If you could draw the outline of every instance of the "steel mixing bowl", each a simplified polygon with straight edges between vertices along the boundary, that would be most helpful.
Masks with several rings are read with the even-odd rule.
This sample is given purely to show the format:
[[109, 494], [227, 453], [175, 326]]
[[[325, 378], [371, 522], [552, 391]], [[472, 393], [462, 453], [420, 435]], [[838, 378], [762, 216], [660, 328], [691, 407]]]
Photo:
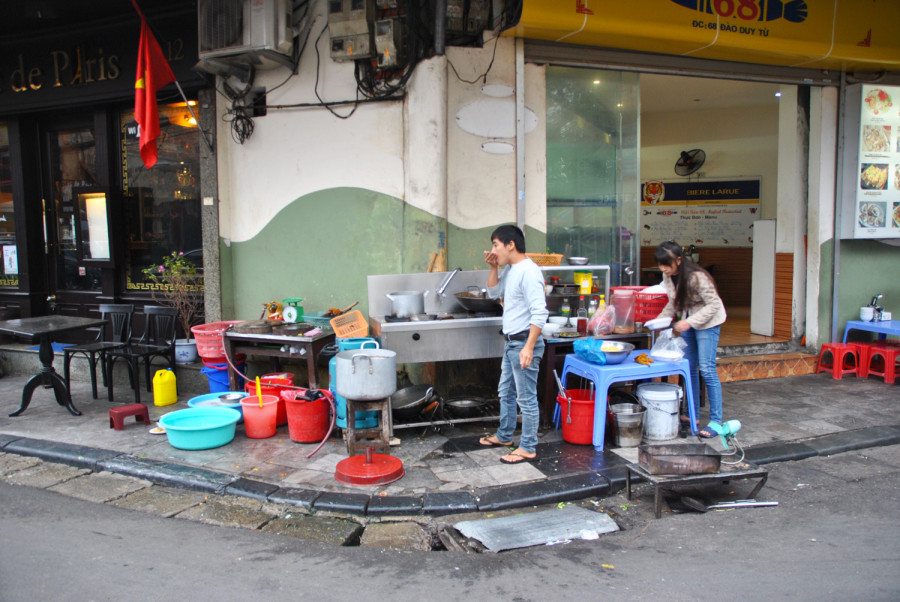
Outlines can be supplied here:
[[589, 258], [585, 257], [568, 257], [567, 262], [571, 265], [585, 265], [589, 263]]
[[[601, 340], [602, 345], [601, 348], [606, 357], [606, 363], [609, 365], [622, 363], [635, 348], [634, 344], [620, 341], [606, 340]], [[607, 350], [606, 347], [614, 348], [614, 350]]]

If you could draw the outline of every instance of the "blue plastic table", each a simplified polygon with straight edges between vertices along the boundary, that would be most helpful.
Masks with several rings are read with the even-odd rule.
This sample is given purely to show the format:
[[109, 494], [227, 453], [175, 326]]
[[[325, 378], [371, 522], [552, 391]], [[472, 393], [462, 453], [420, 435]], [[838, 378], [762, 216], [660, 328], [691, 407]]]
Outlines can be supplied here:
[[879, 339], [884, 339], [886, 335], [900, 336], [900, 320], [880, 321], [868, 321], [852, 320], [847, 322], [844, 333], [843, 343], [847, 343], [848, 334], [850, 330], [861, 330], [875, 333], [879, 335]]
[[688, 359], [683, 359], [677, 362], [657, 361], [648, 366], [635, 362], [634, 357], [647, 351], [634, 350], [621, 364], [607, 365], [593, 364], [573, 354], [566, 356], [561, 380], [565, 388], [569, 373], [594, 382], [595, 392], [594, 424], [592, 442], [597, 451], [603, 451], [604, 445], [608, 389], [610, 385], [617, 382], [641, 380], [672, 375], [680, 375], [684, 377], [692, 434], [697, 434], [696, 424], [697, 418], [692, 402], [692, 386]]

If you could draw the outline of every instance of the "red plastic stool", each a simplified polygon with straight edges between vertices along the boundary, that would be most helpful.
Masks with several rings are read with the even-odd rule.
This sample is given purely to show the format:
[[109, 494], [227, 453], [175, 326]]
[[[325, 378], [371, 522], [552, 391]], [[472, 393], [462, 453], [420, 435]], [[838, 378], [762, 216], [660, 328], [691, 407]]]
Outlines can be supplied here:
[[[874, 345], [870, 347], [867, 371], [867, 375], [874, 375], [883, 377], [885, 383], [892, 384], [895, 382], [897, 357], [900, 356], [900, 348], [892, 346], [880, 345]], [[879, 370], [873, 367], [875, 360], [880, 357], [883, 362], [883, 368]]]
[[858, 363], [857, 376], [865, 379], [868, 375], [868, 371], [870, 352], [872, 347], [879, 345], [879, 343], [867, 342], [853, 342], [846, 344], [855, 346], [857, 350]]
[[111, 408], [109, 411], [110, 427], [116, 430], [124, 430], [124, 419], [129, 416], [135, 416], [136, 421], [143, 421], [145, 425], [149, 426], [150, 422], [148, 407], [142, 404], [137, 403], [128, 405]]
[[[817, 362], [817, 368], [816, 373], [823, 372], [831, 372], [834, 379], [841, 379], [844, 374], [858, 374], [859, 359], [856, 346], [854, 344], [834, 343], [826, 343], [822, 345]], [[827, 364], [823, 362], [827, 352], [831, 357], [831, 363]], [[853, 357], [853, 367], [847, 367], [847, 357]]]

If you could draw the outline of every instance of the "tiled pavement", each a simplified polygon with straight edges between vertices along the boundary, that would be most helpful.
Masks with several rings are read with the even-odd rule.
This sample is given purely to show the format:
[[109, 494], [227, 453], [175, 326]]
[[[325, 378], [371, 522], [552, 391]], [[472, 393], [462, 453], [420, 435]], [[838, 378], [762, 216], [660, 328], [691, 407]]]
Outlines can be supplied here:
[[[152, 481], [209, 491], [290, 502], [308, 508], [355, 514], [415, 514], [498, 509], [603, 495], [622, 488], [625, 461], [634, 459], [635, 449], [594, 451], [592, 447], [564, 443], [558, 430], [541, 430], [538, 461], [509, 467], [498, 460], [507, 450], [479, 446], [478, 437], [493, 430], [491, 423], [395, 430], [401, 442], [391, 453], [403, 462], [406, 476], [388, 485], [366, 487], [343, 485], [334, 479], [335, 466], [346, 457], [346, 446], [334, 436], [317, 453], [307, 458], [317, 445], [293, 443], [289, 438], [287, 426], [280, 426], [274, 438], [259, 440], [246, 438], [241, 425], [233, 442], [213, 450], [187, 451], [172, 448], [164, 435], [151, 435], [146, 427], [129, 419], [125, 431], [109, 429], [109, 401], [91, 399], [89, 383], [73, 382], [73, 402], [84, 414], [76, 418], [55, 403], [51, 390], [38, 389], [28, 410], [16, 419], [7, 415], [18, 407], [25, 376], [11, 376], [0, 379], [0, 448], [7, 452], [31, 455], [97, 470], [102, 469], [146, 478]], [[751, 461], [764, 463], [900, 442], [900, 421], [897, 417], [900, 384], [888, 385], [879, 379], [847, 377], [838, 381], [825, 374], [724, 382], [725, 419], [738, 418], [744, 425], [738, 437]], [[151, 420], [186, 405], [187, 395], [176, 405], [163, 407], [149, 406]]]

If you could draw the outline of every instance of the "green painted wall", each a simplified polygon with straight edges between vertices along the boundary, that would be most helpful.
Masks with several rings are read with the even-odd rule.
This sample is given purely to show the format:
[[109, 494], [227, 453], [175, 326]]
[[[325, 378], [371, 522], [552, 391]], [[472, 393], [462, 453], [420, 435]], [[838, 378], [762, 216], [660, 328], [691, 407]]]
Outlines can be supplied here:
[[820, 260], [819, 275], [820, 289], [818, 301], [818, 314], [819, 344], [831, 341], [831, 317], [833, 302], [834, 240], [830, 239], [820, 246]]
[[[490, 247], [489, 237], [495, 226], [470, 230], [447, 226], [446, 221], [407, 204], [400, 199], [369, 190], [354, 188], [335, 188], [315, 192], [298, 198], [282, 210], [252, 239], [227, 246], [221, 241], [222, 299], [223, 319], [258, 319], [267, 301], [302, 296], [305, 311], [321, 311], [333, 306], [344, 307], [358, 300], [361, 313], [368, 315], [366, 276], [374, 274], [427, 272], [432, 253], [447, 251], [449, 268], [486, 269], [482, 252]], [[526, 242], [528, 250], [545, 251], [546, 234], [529, 229]]]
[[[464, 270], [474, 270], [487, 269], [487, 265], [484, 261], [483, 251], [491, 249], [490, 235], [498, 224], [489, 227], [469, 230], [450, 225], [448, 233], [448, 269], [460, 267]], [[530, 228], [526, 232], [526, 251], [540, 253], [546, 251], [546, 234]]]
[[357, 188], [337, 188], [314, 192], [297, 199], [277, 214], [254, 239], [222, 247], [223, 319], [258, 319], [266, 301], [302, 296], [305, 311], [321, 311], [333, 306], [344, 307], [359, 300], [358, 309], [368, 316], [366, 279], [367, 275], [427, 271], [430, 254], [439, 250], [445, 227], [444, 221], [388, 195]]
[[839, 297], [838, 310], [838, 339], [842, 338], [845, 325], [848, 320], [859, 319], [859, 308], [868, 304], [874, 294], [879, 293], [884, 295], [882, 302], [885, 309], [892, 312], [895, 319], [900, 319], [900, 248], [875, 241], [853, 240], [842, 240], [840, 248]]

